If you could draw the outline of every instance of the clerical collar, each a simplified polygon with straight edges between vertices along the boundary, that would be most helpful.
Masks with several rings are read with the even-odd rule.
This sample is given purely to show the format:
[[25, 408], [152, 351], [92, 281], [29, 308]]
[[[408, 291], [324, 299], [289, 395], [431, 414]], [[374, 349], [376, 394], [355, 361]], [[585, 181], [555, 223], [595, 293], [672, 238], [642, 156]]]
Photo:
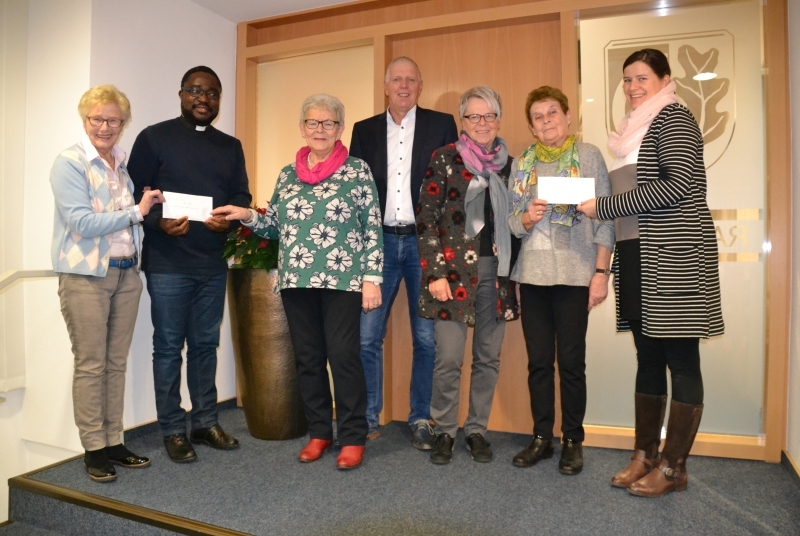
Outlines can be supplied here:
[[207, 130], [208, 126], [204, 126], [196, 125], [190, 122], [182, 115], [179, 118], [180, 122], [186, 127], [192, 130], [203, 132]]

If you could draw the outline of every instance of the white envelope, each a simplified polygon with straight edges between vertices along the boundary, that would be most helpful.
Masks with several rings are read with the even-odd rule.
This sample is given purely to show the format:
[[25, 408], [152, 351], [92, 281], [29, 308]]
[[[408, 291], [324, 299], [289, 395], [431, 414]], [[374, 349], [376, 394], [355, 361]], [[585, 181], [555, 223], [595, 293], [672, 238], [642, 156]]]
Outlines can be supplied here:
[[546, 201], [550, 204], [577, 204], [595, 198], [595, 179], [582, 177], [544, 177], [540, 176], [537, 180], [537, 197]]
[[210, 216], [213, 209], [213, 198], [208, 196], [201, 196], [164, 191], [163, 194], [166, 202], [163, 205], [162, 213], [164, 218], [174, 219], [187, 216], [189, 220], [205, 222]]

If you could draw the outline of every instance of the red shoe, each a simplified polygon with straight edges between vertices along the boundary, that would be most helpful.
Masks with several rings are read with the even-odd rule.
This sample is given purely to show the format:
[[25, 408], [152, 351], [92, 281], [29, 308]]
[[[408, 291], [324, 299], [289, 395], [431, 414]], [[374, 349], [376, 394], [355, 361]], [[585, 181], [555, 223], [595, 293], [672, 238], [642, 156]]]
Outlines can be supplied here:
[[301, 451], [299, 455], [299, 461], [306, 463], [316, 461], [322, 456], [324, 451], [331, 446], [333, 440], [325, 440], [312, 438]]
[[337, 468], [341, 470], [353, 469], [361, 465], [365, 449], [365, 446], [343, 446], [339, 455], [337, 458]]

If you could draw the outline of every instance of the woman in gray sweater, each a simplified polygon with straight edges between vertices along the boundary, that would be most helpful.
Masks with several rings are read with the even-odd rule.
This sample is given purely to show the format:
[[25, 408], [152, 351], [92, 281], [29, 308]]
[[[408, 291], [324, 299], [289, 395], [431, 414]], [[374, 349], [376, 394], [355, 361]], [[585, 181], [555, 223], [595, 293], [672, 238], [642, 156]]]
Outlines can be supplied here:
[[526, 112], [530, 130], [537, 140], [512, 163], [510, 197], [513, 208], [509, 221], [512, 232], [522, 239], [522, 248], [511, 277], [520, 284], [521, 316], [529, 361], [529, 387], [534, 426], [532, 443], [512, 459], [515, 466], [529, 467], [553, 455], [554, 401], [554, 363], [558, 360], [562, 415], [562, 448], [559, 469], [562, 474], [577, 475], [583, 468], [582, 443], [584, 437], [583, 420], [586, 406], [585, 343], [589, 311], [604, 301], [608, 292], [609, 266], [614, 240], [614, 224], [585, 218], [573, 205], [550, 204], [537, 196], [537, 177], [594, 177], [596, 196], [608, 195], [611, 191], [606, 165], [600, 152], [595, 146], [577, 141], [568, 131], [571, 120], [567, 97], [557, 88], [543, 86], [532, 91], [527, 97]]

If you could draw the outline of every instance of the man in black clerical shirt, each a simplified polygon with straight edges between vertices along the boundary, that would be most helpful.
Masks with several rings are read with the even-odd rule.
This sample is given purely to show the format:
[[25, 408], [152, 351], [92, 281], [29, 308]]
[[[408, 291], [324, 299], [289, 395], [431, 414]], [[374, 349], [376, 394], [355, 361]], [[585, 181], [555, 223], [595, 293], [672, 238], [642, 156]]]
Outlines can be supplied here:
[[[196, 459], [196, 454], [186, 434], [185, 412], [180, 405], [182, 350], [186, 342], [187, 380], [191, 402], [191, 442], [226, 450], [238, 448], [238, 441], [223, 430], [218, 423], [215, 379], [220, 326], [222, 320], [228, 268], [222, 256], [229, 224], [223, 217], [210, 217], [204, 221], [191, 221], [186, 216], [173, 219], [163, 217], [162, 204], [145, 216], [142, 261], [151, 302], [151, 315], [153, 326], [153, 365], [157, 415], [169, 457], [176, 462], [189, 462]], [[245, 207], [251, 202], [241, 143], [235, 138], [217, 130], [211, 124], [218, 115], [222, 88], [219, 78], [209, 67], [199, 66], [191, 69], [182, 77], [180, 91], [181, 117], [147, 127], [139, 134], [132, 149], [128, 169], [135, 186], [135, 196], [137, 203], [146, 189], [212, 198], [213, 208], [229, 204]]]

